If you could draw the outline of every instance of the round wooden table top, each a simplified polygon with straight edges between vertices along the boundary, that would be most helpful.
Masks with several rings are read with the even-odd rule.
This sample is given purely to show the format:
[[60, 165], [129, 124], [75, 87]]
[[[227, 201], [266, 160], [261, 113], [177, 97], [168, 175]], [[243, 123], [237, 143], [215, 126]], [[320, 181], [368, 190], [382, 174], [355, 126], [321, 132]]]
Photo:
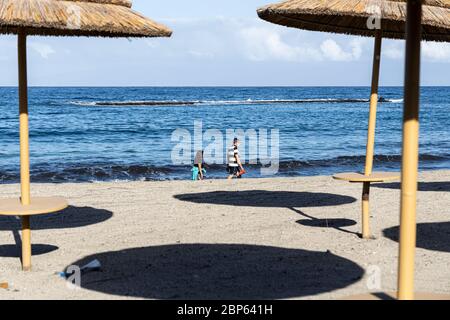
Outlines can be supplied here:
[[334, 179], [339, 180], [353, 182], [382, 182], [399, 180], [400, 178], [400, 173], [390, 172], [375, 172], [370, 175], [367, 176], [362, 173], [340, 173], [333, 176]]
[[[382, 292], [378, 293], [370, 293], [352, 296], [344, 298], [344, 300], [397, 300], [397, 293], [391, 292]], [[450, 300], [450, 295], [446, 294], [424, 293], [415, 293], [415, 300], [419, 301], [424, 300]]]
[[53, 213], [60, 211], [68, 207], [68, 202], [64, 199], [60, 197], [35, 197], [31, 199], [31, 204], [26, 206], [22, 205], [19, 198], [13, 199], [0, 199], [0, 215], [9, 216], [24, 216], [39, 215]]

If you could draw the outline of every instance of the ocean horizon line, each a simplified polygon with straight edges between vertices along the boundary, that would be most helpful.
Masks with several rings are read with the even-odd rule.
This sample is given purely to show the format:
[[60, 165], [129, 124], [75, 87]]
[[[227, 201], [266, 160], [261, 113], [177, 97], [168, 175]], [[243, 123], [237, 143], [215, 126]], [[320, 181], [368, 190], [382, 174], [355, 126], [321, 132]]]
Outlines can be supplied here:
[[[370, 85], [302, 85], [298, 86], [290, 85], [244, 85], [240, 86], [232, 85], [178, 85], [180, 86], [172, 85], [128, 85], [124, 86], [116, 85], [106, 85], [102, 86], [94, 85], [62, 85], [58, 86], [44, 85], [31, 85], [27, 88], [186, 88], [190, 89], [195, 88], [370, 88]], [[450, 85], [422, 85], [421, 88], [450, 88]], [[403, 88], [403, 85], [380, 85], [379, 88]], [[19, 88], [16, 86], [0, 85], [0, 88]]]

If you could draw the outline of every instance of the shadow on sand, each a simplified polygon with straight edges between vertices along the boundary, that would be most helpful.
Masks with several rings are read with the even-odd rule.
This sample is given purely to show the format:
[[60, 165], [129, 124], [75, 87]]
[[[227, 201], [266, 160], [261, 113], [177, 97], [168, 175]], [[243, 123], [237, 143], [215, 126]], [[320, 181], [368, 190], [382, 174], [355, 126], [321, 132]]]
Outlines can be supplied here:
[[[450, 252], [450, 222], [441, 222], [439, 223], [423, 223], [417, 224], [417, 247], [420, 248], [436, 251], [446, 252]], [[394, 241], [399, 241], [399, 227], [394, 227], [383, 230], [383, 233], [385, 237]]]
[[[71, 206], [66, 209], [58, 213], [45, 215], [31, 216], [31, 226], [32, 230], [64, 229], [83, 227], [104, 222], [112, 217], [113, 213], [111, 211], [89, 207], [77, 207]], [[0, 231], [21, 230], [20, 218], [0, 216]]]
[[222, 191], [192, 194], [175, 195], [175, 198], [182, 201], [187, 201], [197, 203], [204, 203], [235, 206], [262, 207], [267, 207], [288, 208], [306, 218], [296, 222], [302, 225], [311, 227], [332, 228], [344, 232], [354, 234], [359, 236], [359, 234], [341, 228], [356, 225], [356, 221], [348, 219], [320, 219], [307, 214], [297, 208], [335, 206], [353, 203], [358, 200], [352, 197], [334, 194], [324, 193], [297, 192], [252, 190], [254, 191], [240, 191], [236, 192]]
[[[16, 258], [21, 256], [21, 246], [16, 244], [14, 245], [0, 245], [0, 257], [9, 258]], [[33, 256], [42, 255], [50, 253], [59, 249], [57, 246], [41, 244], [32, 244], [32, 254]]]
[[[71, 206], [66, 209], [58, 213], [40, 216], [40, 215], [31, 217], [31, 230], [66, 229], [83, 227], [104, 222], [112, 217], [113, 213], [111, 211], [89, 207], [77, 207]], [[0, 231], [12, 231], [16, 245], [0, 245], [0, 257], [21, 257], [21, 238], [19, 232], [21, 229], [21, 221], [19, 217], [4, 216], [0, 216]], [[58, 247], [44, 244], [32, 244], [32, 255], [43, 255], [58, 250]]]
[[182, 244], [129, 249], [118, 251], [94, 254], [70, 265], [83, 265], [97, 258], [102, 263], [102, 271], [83, 274], [82, 288], [114, 295], [145, 298], [164, 299], [274, 299], [301, 297], [323, 293], [346, 287], [360, 280], [364, 274], [364, 270], [354, 262], [327, 252], [320, 252], [273, 247], [239, 244]]
[[173, 196], [178, 200], [192, 202], [236, 206], [259, 207], [294, 208], [318, 207], [342, 205], [352, 203], [357, 201], [355, 198], [347, 196], [325, 193], [296, 192], [276, 191], [250, 190], [252, 191], [218, 191], [205, 193], [185, 194]]
[[[418, 190], [421, 191], [442, 192], [449, 192], [450, 190], [450, 182], [419, 182]], [[373, 187], [379, 188], [394, 189], [398, 189], [398, 191], [401, 187], [400, 183], [379, 183], [377, 184], [373, 184]]]

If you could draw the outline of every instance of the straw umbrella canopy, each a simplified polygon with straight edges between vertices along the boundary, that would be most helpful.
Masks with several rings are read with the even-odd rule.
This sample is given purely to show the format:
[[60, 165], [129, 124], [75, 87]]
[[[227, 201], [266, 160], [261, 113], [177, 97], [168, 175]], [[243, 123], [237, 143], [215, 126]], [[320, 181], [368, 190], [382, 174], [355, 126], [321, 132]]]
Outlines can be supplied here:
[[65, 36], [123, 37], [171, 37], [171, 31], [165, 26], [148, 19], [131, 8], [132, 4], [131, 0], [0, 0], [0, 32], [8, 34], [18, 34], [26, 28], [26, 35]]
[[[397, 180], [400, 176], [394, 173], [373, 172], [373, 167], [376, 121], [378, 98], [379, 75], [381, 55], [382, 38], [405, 39], [406, 5], [406, 0], [347, 0], [343, 1], [301, 0], [291, 0], [280, 3], [266, 6], [258, 10], [259, 17], [267, 21], [284, 26], [308, 30], [375, 37], [369, 119], [364, 174], [358, 173], [343, 173], [334, 175], [334, 179], [363, 183], [362, 206], [362, 237], [366, 239], [371, 238], [369, 222], [370, 218], [369, 207], [370, 183], [392, 180]], [[450, 41], [450, 0], [426, 0], [422, 22], [422, 39], [436, 41]]]
[[[405, 39], [406, 0], [335, 0], [331, 1], [313, 0], [291, 0], [277, 4], [269, 5], [258, 10], [258, 15], [263, 19], [276, 24], [313, 31], [320, 31], [365, 36], [374, 36], [377, 30], [370, 27], [371, 19], [380, 17], [383, 37], [397, 39]], [[422, 23], [422, 39], [433, 41], [449, 41], [450, 37], [448, 30], [450, 26], [449, 16], [450, 0], [424, 0]]]
[[49, 197], [45, 198], [31, 197], [30, 188], [29, 147], [27, 73], [27, 59], [26, 50], [27, 36], [31, 35], [52, 36], [84, 36], [107, 37], [171, 37], [171, 32], [167, 27], [148, 19], [131, 8], [132, 4], [130, 0], [0, 0], [0, 34], [18, 34], [19, 93], [20, 135], [21, 197], [17, 199], [8, 199], [0, 200], [0, 215], [7, 215], [22, 216], [22, 270], [31, 270], [31, 241], [30, 216], [57, 212], [67, 207], [68, 203], [60, 197]]
[[[312, 30], [369, 36], [378, 35], [375, 47], [374, 67], [377, 65], [377, 41], [381, 49], [381, 36], [396, 39], [403, 39], [406, 33], [405, 93], [404, 98], [401, 205], [398, 286], [397, 298], [404, 300], [419, 298], [445, 299], [449, 297], [433, 295], [414, 295], [414, 265], [416, 238], [417, 183], [419, 154], [419, 113], [421, 40], [441, 41], [450, 42], [450, 0], [398, 0], [386, 1], [350, 0], [342, 1], [294, 0], [265, 7], [257, 11], [260, 17], [271, 22], [287, 26]], [[374, 9], [381, 9], [374, 14], [381, 18], [379, 28], [375, 30], [368, 28], [368, 22], [373, 16]], [[378, 81], [378, 68], [374, 69], [373, 83]], [[375, 88], [372, 83], [372, 96]], [[369, 141], [370, 139], [370, 124], [369, 126]]]

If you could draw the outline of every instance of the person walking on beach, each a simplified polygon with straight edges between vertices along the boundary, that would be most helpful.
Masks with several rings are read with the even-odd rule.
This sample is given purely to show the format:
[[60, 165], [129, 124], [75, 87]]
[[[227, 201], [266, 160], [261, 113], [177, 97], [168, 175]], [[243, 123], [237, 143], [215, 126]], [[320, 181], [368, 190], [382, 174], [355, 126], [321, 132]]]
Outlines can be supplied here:
[[235, 177], [240, 179], [245, 172], [245, 171], [242, 165], [239, 154], [239, 149], [240, 142], [238, 138], [234, 138], [232, 147], [229, 148], [227, 153], [228, 163], [227, 170], [229, 174], [228, 179], [229, 180], [233, 179]]
[[193, 175], [193, 180], [204, 180], [204, 175], [206, 172], [206, 170], [204, 168], [204, 151], [202, 150], [197, 152], [194, 160], [194, 164], [192, 169]]

